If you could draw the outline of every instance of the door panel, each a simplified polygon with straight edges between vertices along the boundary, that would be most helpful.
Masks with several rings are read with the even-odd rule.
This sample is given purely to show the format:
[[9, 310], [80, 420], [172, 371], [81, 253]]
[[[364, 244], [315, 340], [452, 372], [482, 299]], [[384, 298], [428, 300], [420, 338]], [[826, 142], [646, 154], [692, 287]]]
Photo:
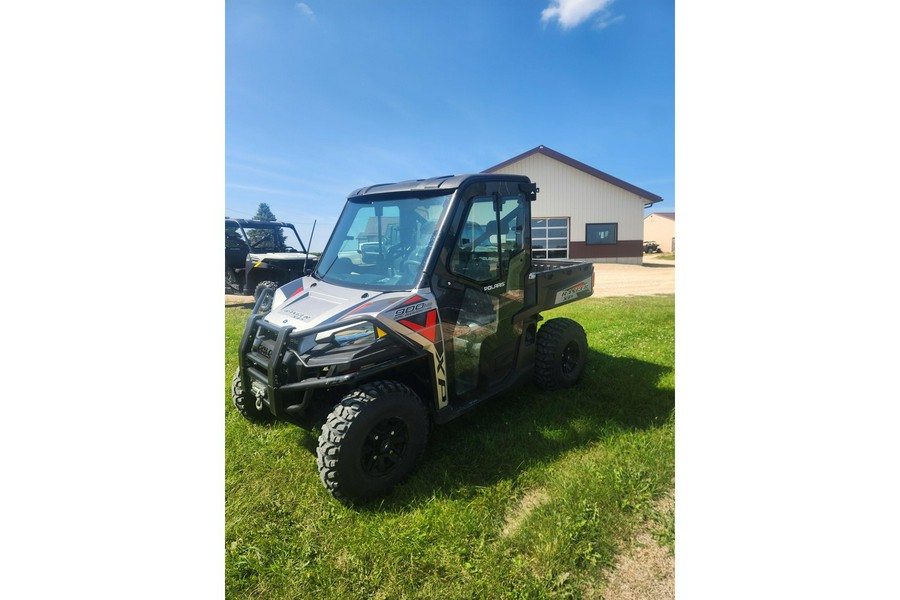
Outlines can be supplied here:
[[488, 183], [481, 195], [471, 196], [464, 209], [464, 215], [452, 240], [447, 263], [439, 268], [442, 292], [439, 303], [448, 357], [447, 362], [451, 401], [464, 403], [477, 397], [506, 377], [514, 366], [517, 336], [512, 330], [512, 316], [524, 306], [524, 283], [529, 264], [524, 238], [527, 201], [523, 194], [501, 194]]

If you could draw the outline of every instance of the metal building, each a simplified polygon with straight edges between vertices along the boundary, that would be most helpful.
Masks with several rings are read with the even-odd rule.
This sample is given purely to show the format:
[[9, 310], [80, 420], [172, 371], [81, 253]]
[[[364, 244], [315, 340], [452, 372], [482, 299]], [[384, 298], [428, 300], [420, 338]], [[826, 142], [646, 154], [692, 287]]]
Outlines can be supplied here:
[[668, 252], [670, 253], [675, 251], [675, 212], [650, 213], [644, 220], [644, 241], [655, 241], [663, 252]]
[[539, 186], [540, 192], [532, 208], [533, 255], [537, 258], [569, 258], [588, 259], [595, 262], [642, 263], [644, 231], [643, 209], [661, 201], [661, 197], [605, 173], [544, 146], [539, 146], [485, 170], [484, 173], [510, 173], [526, 175]]

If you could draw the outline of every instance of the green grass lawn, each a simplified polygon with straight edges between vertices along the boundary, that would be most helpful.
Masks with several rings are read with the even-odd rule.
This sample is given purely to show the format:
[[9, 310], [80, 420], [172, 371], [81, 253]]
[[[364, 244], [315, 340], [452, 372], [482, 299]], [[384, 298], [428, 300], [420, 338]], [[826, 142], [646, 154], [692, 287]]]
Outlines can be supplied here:
[[231, 598], [531, 598], [580, 596], [584, 589], [603, 589], [602, 570], [612, 565], [618, 548], [641, 523], [657, 523], [656, 537], [671, 547], [674, 536], [673, 519], [658, 520], [652, 503], [674, 486], [674, 296], [589, 299], [544, 313], [546, 319], [562, 315], [580, 321], [587, 332], [590, 352], [585, 376], [576, 388], [548, 393], [529, 385], [492, 400], [453, 422], [433, 429], [423, 460], [411, 477], [381, 501], [349, 509], [331, 498], [319, 481], [314, 458], [318, 432], [285, 423], [262, 427], [245, 421], [230, 403], [229, 385], [237, 364], [236, 350], [249, 309], [226, 308], [226, 595]]

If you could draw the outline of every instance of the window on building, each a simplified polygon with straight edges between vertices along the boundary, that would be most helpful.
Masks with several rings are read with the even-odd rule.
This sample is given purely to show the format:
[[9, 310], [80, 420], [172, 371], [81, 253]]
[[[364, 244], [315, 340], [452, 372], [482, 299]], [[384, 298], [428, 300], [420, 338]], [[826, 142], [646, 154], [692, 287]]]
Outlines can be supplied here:
[[532, 222], [532, 238], [533, 258], [541, 259], [546, 258], [568, 258], [569, 224], [569, 218], [533, 218]]
[[586, 224], [585, 244], [589, 245], [612, 244], [617, 244], [617, 223], [595, 223], [591, 224]]

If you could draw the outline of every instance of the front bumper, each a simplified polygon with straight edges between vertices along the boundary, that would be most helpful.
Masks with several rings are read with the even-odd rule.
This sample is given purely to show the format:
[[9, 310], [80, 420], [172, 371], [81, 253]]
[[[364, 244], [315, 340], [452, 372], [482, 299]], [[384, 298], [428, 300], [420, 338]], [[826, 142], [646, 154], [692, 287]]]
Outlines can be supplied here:
[[[329, 323], [308, 329], [298, 330], [289, 325], [279, 326], [266, 321], [260, 307], [275, 291], [267, 288], [259, 297], [246, 324], [239, 346], [239, 363], [241, 382], [245, 395], [258, 396], [275, 417], [298, 416], [304, 412], [312, 397], [314, 391], [355, 384], [376, 374], [426, 357], [429, 353], [406, 338], [394, 332], [373, 316], [363, 315], [335, 323]], [[385, 333], [385, 337], [367, 345], [346, 348], [327, 343], [303, 344], [308, 350], [300, 352], [302, 340], [321, 333], [367, 321]]]

